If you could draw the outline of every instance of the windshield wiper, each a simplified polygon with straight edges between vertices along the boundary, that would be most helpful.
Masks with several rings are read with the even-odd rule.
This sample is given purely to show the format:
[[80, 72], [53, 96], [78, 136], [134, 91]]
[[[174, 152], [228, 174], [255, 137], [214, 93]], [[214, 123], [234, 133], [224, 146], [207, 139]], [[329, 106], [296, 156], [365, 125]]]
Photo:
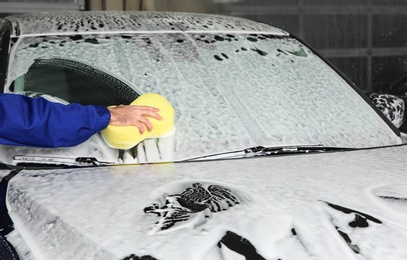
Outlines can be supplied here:
[[112, 165], [116, 163], [111, 162], [107, 162], [99, 161], [94, 157], [78, 157], [74, 158], [62, 157], [42, 156], [26, 155], [15, 155], [13, 158], [17, 163], [18, 166], [35, 166], [37, 167], [41, 165], [45, 167], [48, 166], [93, 166]]
[[247, 148], [240, 150], [221, 153], [207, 155], [183, 160], [186, 161], [209, 160], [224, 159], [228, 159], [243, 158], [261, 156], [269, 156], [285, 154], [309, 153], [320, 152], [344, 151], [357, 150], [356, 148], [333, 147], [319, 145], [300, 145], [280, 146], [270, 147], [258, 146]]

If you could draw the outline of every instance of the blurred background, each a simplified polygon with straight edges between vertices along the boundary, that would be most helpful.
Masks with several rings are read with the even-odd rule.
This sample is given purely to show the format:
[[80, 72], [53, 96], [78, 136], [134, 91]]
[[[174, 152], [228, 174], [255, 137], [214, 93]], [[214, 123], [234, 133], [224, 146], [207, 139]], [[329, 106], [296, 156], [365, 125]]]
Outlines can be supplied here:
[[389, 93], [388, 89], [398, 95], [407, 96], [407, 34], [405, 30], [407, 23], [407, 0], [401, 0], [0, 0], [0, 17], [16, 14], [45, 11], [92, 10], [140, 10], [179, 11], [211, 13], [242, 17], [271, 24], [284, 29], [302, 39], [338, 68], [366, 93], [376, 92]]

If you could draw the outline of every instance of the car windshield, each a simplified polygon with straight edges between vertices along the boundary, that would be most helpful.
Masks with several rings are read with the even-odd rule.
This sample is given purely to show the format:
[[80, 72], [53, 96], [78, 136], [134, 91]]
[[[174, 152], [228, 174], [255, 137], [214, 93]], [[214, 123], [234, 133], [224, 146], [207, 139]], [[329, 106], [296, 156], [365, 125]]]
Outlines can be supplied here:
[[[308, 48], [294, 38], [262, 34], [234, 33], [198, 33], [157, 32], [149, 33], [28, 36], [14, 39], [10, 63], [6, 92], [26, 92], [45, 93], [59, 98], [67, 102], [106, 105], [128, 104], [140, 94], [154, 92], [165, 96], [175, 109], [174, 161], [210, 154], [257, 146], [273, 146], [299, 144], [320, 144], [332, 147], [360, 148], [399, 144], [400, 138], [366, 101], [343, 79]], [[33, 149], [30, 154], [45, 150]]]

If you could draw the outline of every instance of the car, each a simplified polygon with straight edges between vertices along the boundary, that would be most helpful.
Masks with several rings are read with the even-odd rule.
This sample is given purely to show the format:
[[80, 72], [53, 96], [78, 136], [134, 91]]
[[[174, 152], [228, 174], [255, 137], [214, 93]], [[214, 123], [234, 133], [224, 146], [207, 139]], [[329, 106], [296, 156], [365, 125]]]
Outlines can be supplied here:
[[80, 145], [66, 148], [41, 148], [0, 145], [0, 155], [4, 202], [8, 226], [2, 230], [9, 256], [24, 259], [340, 259], [407, 259], [407, 223], [407, 182], [406, 137], [358, 88], [307, 44], [280, 28], [236, 17], [206, 14], [159, 12], [94, 12], [42, 13], [7, 17], [1, 20], [1, 58], [0, 83], [4, 85], [3, 92], [46, 98], [54, 102], [109, 106], [130, 103], [149, 92], [164, 96], [175, 110], [174, 129], [169, 135], [146, 139], [131, 148], [118, 149], [109, 145], [101, 132]]

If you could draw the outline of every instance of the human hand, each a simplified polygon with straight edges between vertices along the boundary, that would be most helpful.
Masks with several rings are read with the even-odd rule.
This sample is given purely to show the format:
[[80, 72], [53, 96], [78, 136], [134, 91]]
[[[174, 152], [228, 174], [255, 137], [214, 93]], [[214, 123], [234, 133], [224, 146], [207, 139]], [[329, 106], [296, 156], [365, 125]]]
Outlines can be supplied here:
[[134, 126], [138, 128], [142, 135], [145, 131], [145, 126], [149, 132], [152, 130], [152, 125], [147, 117], [151, 117], [162, 121], [162, 117], [157, 113], [160, 110], [157, 108], [147, 106], [125, 105], [121, 105], [116, 107], [108, 107], [109, 112], [110, 110], [111, 117], [109, 125], [122, 126]]

